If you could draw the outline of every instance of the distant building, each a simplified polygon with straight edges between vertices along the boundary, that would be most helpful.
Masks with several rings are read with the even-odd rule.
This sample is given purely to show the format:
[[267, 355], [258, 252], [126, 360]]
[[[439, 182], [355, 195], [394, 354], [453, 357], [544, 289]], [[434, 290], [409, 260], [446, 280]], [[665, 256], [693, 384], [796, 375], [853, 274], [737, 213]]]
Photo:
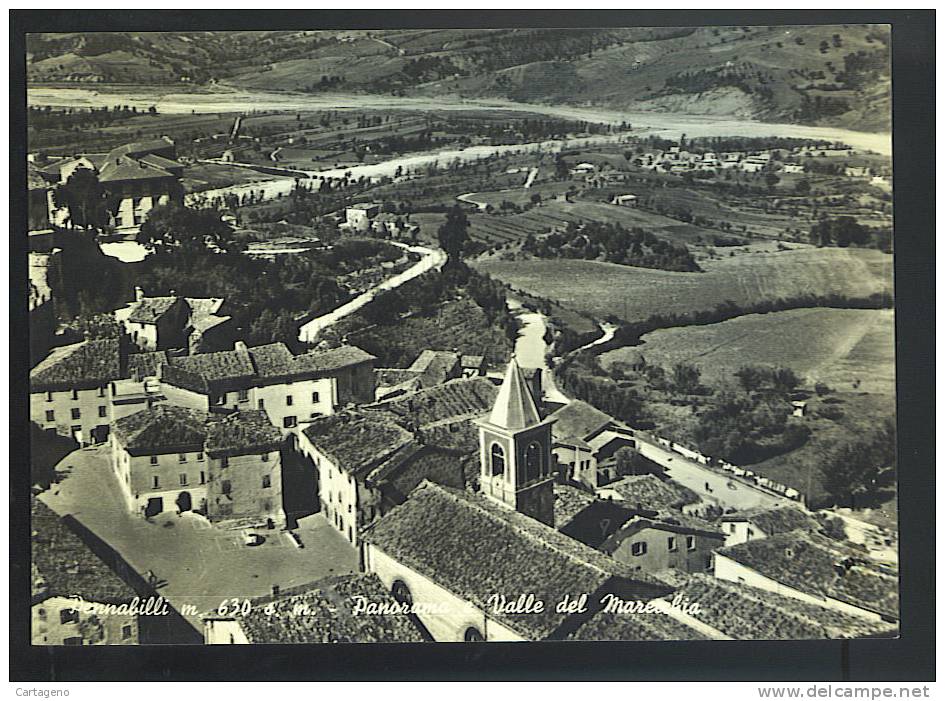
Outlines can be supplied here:
[[31, 645], [75, 646], [96, 645], [136, 645], [142, 642], [138, 615], [128, 610], [137, 597], [134, 589], [108, 565], [90, 550], [56, 513], [34, 497], [31, 504]]
[[581, 400], [574, 400], [551, 414], [555, 421], [553, 430], [554, 444], [554, 453], [558, 463], [563, 467], [562, 478], [582, 483], [593, 490], [618, 478], [615, 454], [620, 447], [635, 448], [637, 444], [632, 431], [612, 417]]
[[433, 350], [428, 349], [421, 352], [408, 368], [381, 368], [377, 370], [378, 389], [377, 396], [379, 400], [406, 392], [429, 388], [466, 375], [466, 369], [460, 360], [464, 357], [468, 358], [472, 356], [461, 356], [457, 351]]
[[280, 432], [269, 423], [263, 413], [256, 411], [238, 412], [226, 417], [213, 417], [202, 411], [168, 404], [160, 404], [115, 421], [112, 437], [112, 464], [130, 512], [150, 517], [171, 509], [181, 512], [194, 510], [204, 514], [212, 521], [230, 522], [235, 521], [284, 523], [281, 488]]
[[[252, 599], [248, 615], [222, 616], [216, 611], [202, 616], [205, 644], [288, 644], [425, 642], [424, 632], [414, 623], [415, 619], [401, 612], [400, 605], [373, 574], [354, 574], [331, 578]], [[365, 613], [369, 604], [375, 612]]]
[[622, 195], [615, 195], [612, 199], [611, 203], [617, 205], [635, 207], [638, 203], [638, 196], [631, 194], [624, 194]]
[[782, 172], [786, 174], [800, 174], [805, 172], [804, 166], [801, 164], [785, 163], [782, 168]]
[[460, 361], [461, 371], [463, 377], [470, 377], [483, 376], [485, 373], [485, 360], [484, 356], [478, 355], [462, 355]]
[[596, 491], [599, 496], [622, 503], [632, 509], [664, 512], [673, 511], [688, 515], [698, 515], [704, 512], [706, 506], [698, 494], [687, 487], [670, 479], [663, 479], [651, 474], [625, 476]]
[[792, 506], [769, 508], [757, 508], [724, 515], [720, 518], [720, 526], [726, 535], [726, 545], [730, 546], [779, 534], [799, 530], [815, 532], [819, 529], [819, 524], [807, 512]]
[[[95, 172], [114, 204], [110, 208], [111, 224], [119, 231], [136, 231], [154, 207], [163, 204], [182, 201], [183, 193], [180, 183], [184, 166], [176, 160], [176, 148], [172, 140], [166, 137], [150, 141], [130, 143], [116, 148], [106, 154], [91, 154], [60, 160], [41, 170], [45, 177], [59, 184], [64, 184], [77, 169], [84, 168]], [[68, 209], [56, 207], [49, 191], [50, 221], [57, 226], [66, 226], [70, 220]]]
[[586, 163], [580, 163], [570, 168], [569, 173], [573, 176], [586, 175], [594, 172], [596, 168], [593, 164], [584, 162]]
[[116, 320], [121, 323], [135, 344], [145, 351], [181, 349], [188, 353], [207, 352], [221, 350], [232, 343], [229, 328], [231, 317], [218, 314], [225, 303], [222, 298], [188, 298], [175, 295], [152, 297], [146, 297], [141, 287], [135, 287], [135, 300], [115, 313]]
[[349, 206], [345, 210], [345, 223], [347, 227], [356, 232], [367, 232], [371, 227], [371, 222], [381, 212], [381, 205], [374, 203], [360, 203]]
[[869, 167], [865, 166], [848, 166], [844, 168], [844, 174], [849, 177], [871, 177], [871, 171]]

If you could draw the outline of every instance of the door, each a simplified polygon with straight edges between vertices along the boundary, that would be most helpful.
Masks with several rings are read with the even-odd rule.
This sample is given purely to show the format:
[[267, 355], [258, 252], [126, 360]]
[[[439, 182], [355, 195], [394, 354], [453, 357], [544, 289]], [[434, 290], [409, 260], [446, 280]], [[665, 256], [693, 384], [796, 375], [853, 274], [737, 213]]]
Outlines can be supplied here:
[[192, 507], [192, 498], [189, 492], [185, 491], [178, 494], [176, 501], [176, 505], [180, 513], [190, 511]]
[[145, 511], [145, 517], [151, 517], [163, 512], [163, 497], [153, 497], [148, 499], [147, 507]]

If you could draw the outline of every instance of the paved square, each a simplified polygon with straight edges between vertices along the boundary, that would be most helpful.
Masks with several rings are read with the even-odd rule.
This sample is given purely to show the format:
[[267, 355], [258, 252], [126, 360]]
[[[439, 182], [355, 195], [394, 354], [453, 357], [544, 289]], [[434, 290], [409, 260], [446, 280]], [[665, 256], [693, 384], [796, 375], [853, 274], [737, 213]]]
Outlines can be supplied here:
[[[285, 533], [277, 530], [263, 532], [266, 541], [254, 547], [244, 545], [239, 532], [217, 529], [193, 514], [163, 514], [148, 522], [125, 511], [117, 479], [110, 467], [110, 453], [107, 445], [78, 450], [65, 457], [56, 469], [67, 473], [63, 480], [38, 497], [61, 516], [71, 515], [110, 545], [143, 576], [149, 569], [168, 584], [159, 590], [181, 613], [183, 605], [193, 605], [200, 614], [216, 609], [224, 599], [252, 597], [269, 594], [273, 585], [287, 588], [337, 574], [357, 571], [358, 553], [321, 515], [301, 519], [298, 532], [305, 547], [300, 549], [290, 544]], [[201, 630], [200, 617], [191, 612], [184, 616]]]

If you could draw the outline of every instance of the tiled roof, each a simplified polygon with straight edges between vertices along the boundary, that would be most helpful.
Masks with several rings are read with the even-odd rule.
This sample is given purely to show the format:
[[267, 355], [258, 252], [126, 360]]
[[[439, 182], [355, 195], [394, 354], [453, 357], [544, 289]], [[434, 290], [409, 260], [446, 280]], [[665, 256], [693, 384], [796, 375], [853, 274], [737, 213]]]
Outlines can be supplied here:
[[414, 441], [413, 435], [380, 412], [365, 412], [350, 410], [313, 420], [303, 431], [308, 440], [340, 469], [354, 476], [359, 476], [378, 466], [397, 451], [403, 449]]
[[679, 509], [687, 505], [697, 503], [701, 500], [696, 492], [672, 480], [662, 480], [652, 474], [633, 476], [626, 476], [615, 482], [606, 485], [606, 489], [611, 490], [619, 494], [629, 506], [634, 507], [638, 505], [644, 509], [659, 511], [669, 509]]
[[419, 428], [429, 427], [441, 423], [449, 423], [461, 419], [481, 416], [487, 412], [496, 400], [498, 390], [491, 380], [481, 377], [465, 379], [458, 379], [439, 385], [405, 394], [369, 406], [388, 411], [400, 417], [408, 419]]
[[492, 425], [511, 430], [521, 429], [538, 424], [541, 420], [537, 407], [520, 369], [514, 357], [509, 362], [504, 379], [491, 412], [488, 417], [488, 422]]
[[367, 602], [386, 605], [396, 605], [395, 600], [374, 574], [355, 574], [324, 580], [305, 590], [294, 589], [289, 595], [254, 599], [250, 613], [239, 619], [241, 627], [250, 643], [257, 644], [423, 642], [424, 638], [408, 616], [398, 613], [364, 614], [354, 615], [353, 610], [360, 596]]
[[127, 181], [132, 180], [161, 179], [174, 177], [171, 173], [163, 169], [148, 164], [143, 161], [123, 156], [116, 158], [109, 157], [101, 168], [99, 179], [102, 183]]
[[556, 421], [552, 429], [555, 440], [572, 437], [585, 439], [605, 426], [614, 421], [612, 417], [581, 400], [573, 400], [552, 414]]
[[140, 157], [140, 160], [154, 167], [169, 171], [173, 169], [183, 168], [183, 166], [180, 162], [152, 153]]
[[27, 171], [28, 181], [28, 190], [44, 190], [49, 189], [50, 185], [44, 177], [41, 171], [32, 163], [28, 163]]
[[145, 323], [156, 324], [171, 308], [180, 298], [173, 296], [160, 296], [158, 297], [147, 297], [136, 303], [128, 317], [128, 321], [139, 323]]
[[243, 454], [251, 452], [270, 452], [278, 449], [282, 443], [282, 432], [272, 424], [264, 411], [253, 410], [237, 411], [228, 416], [211, 420], [207, 426], [205, 450], [212, 457]]
[[800, 529], [814, 531], [819, 530], [819, 525], [815, 519], [807, 513], [796, 507], [788, 505], [774, 508], [758, 508], [725, 515], [720, 520], [725, 521], [749, 521], [760, 529], [764, 534], [768, 536]]
[[111, 338], [82, 341], [78, 343], [53, 349], [48, 356], [30, 371], [30, 392], [53, 391], [61, 391], [67, 389], [86, 389], [105, 385], [122, 376], [120, 343], [118, 339]]
[[31, 501], [31, 522], [32, 594], [34, 602], [54, 596], [68, 597], [78, 595], [91, 602], [118, 603], [129, 601], [135, 596], [135, 591], [102, 560], [92, 552], [55, 512], [37, 499]]
[[167, 364], [167, 353], [164, 351], [155, 351], [151, 352], [138, 353], [129, 355], [128, 362], [128, 366], [129, 374], [133, 377], [142, 378], [146, 377], [157, 376], [161, 366]]
[[554, 505], [555, 527], [560, 528], [568, 523], [579, 513], [596, 501], [595, 496], [581, 489], [568, 485], [559, 484], [554, 486]]
[[899, 614], [898, 576], [884, 572], [880, 567], [867, 560], [858, 552], [826, 537], [803, 531], [793, 531], [725, 548], [717, 552], [748, 567], [773, 580], [809, 594], [834, 598], [859, 607], [896, 618]]
[[478, 369], [482, 367], [484, 363], [484, 356], [478, 355], [462, 355], [460, 361], [460, 363], [463, 368], [474, 368]]
[[600, 544], [600, 549], [604, 552], [611, 553], [615, 552], [623, 541], [644, 530], [653, 529], [686, 535], [698, 535], [717, 538], [719, 547], [724, 544], [725, 536], [715, 525], [702, 519], [690, 516], [685, 516], [677, 512], [654, 514], [656, 515], [642, 514], [635, 515], [624, 523], [619, 529]]
[[686, 574], [676, 571], [666, 571], [661, 577], [671, 577], [667, 582], [678, 588], [676, 592], [693, 604], [698, 604], [698, 610], [693, 609], [691, 616], [732, 638], [747, 640], [828, 639], [861, 637], [894, 633], [896, 626], [830, 609], [740, 583], [731, 582], [702, 574]]
[[208, 382], [212, 382], [253, 377], [256, 373], [248, 352], [235, 350], [209, 353], [203, 353], [187, 356], [182, 356], [170, 358], [170, 366], [199, 376]]
[[709, 638], [693, 628], [664, 613], [625, 613], [600, 610], [568, 637], [572, 640], [607, 641], [707, 640]]
[[611, 586], [620, 586], [625, 598], [651, 598], [667, 594], [671, 589], [645, 575], [633, 572], [628, 567], [525, 515], [496, 505], [484, 497], [424, 482], [400, 505], [362, 532], [362, 538], [405, 566], [427, 577], [455, 595], [491, 612], [489, 600], [493, 594], [506, 594], [511, 600], [524, 593], [531, 593], [547, 603], [542, 613], [516, 614], [506, 613], [494, 614], [501, 622], [530, 640], [553, 637], [568, 615], [554, 610], [565, 594], [594, 593]]
[[158, 404], [154, 406], [116, 420], [112, 425], [114, 434], [123, 448], [133, 455], [168, 454], [178, 452], [194, 452], [203, 450], [207, 432], [206, 426], [207, 414], [201, 411], [169, 404]]
[[295, 372], [302, 374], [307, 373], [316, 373], [329, 372], [371, 361], [376, 360], [376, 357], [356, 346], [345, 345], [335, 348], [318, 351], [311, 351], [307, 353], [295, 356], [294, 365]]
[[112, 150], [108, 155], [112, 157], [125, 156], [139, 156], [169, 149], [175, 149], [174, 142], [167, 139], [160, 138], [145, 141], [133, 142], [119, 146]]
[[460, 356], [457, 352], [432, 350], [427, 349], [421, 352], [408, 369], [418, 373], [422, 387], [428, 387], [445, 382], [456, 369], [459, 363]]

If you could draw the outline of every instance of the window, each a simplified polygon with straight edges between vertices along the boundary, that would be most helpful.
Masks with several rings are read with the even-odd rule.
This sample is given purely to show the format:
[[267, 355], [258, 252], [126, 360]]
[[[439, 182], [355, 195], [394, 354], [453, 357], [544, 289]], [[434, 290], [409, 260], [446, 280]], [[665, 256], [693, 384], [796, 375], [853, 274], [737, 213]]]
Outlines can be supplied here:
[[676, 552], [678, 548], [677, 549], [677, 545], [676, 538], [672, 536], [667, 538], [668, 551], [672, 552]]
[[62, 624], [79, 623], [79, 614], [77, 610], [73, 609], [65, 609], [60, 611], [60, 623]]
[[71, 399], [74, 400], [78, 400], [78, 391], [74, 389], [71, 392]]
[[631, 552], [633, 556], [641, 556], [646, 554], [647, 550], [647, 544], [644, 542], [636, 542], [631, 544]]
[[284, 428], [293, 428], [297, 425], [297, 421], [296, 416], [285, 416], [283, 422]]
[[52, 410], [46, 410], [45, 415], [46, 421], [49, 422], [53, 422], [55, 419], [55, 412]]
[[197, 452], [196, 455], [196, 460], [198, 461], [202, 461], [204, 460], [204, 456], [203, 452]]
[[240, 389], [238, 392], [238, 401], [242, 403], [249, 401], [248, 390], [246, 389]]
[[104, 397], [105, 395], [105, 387], [103, 386], [98, 388], [97, 396], [100, 397]]
[[126, 640], [131, 638], [133, 630], [131, 625], [124, 625], [122, 628], [122, 638]]
[[686, 536], [686, 540], [687, 550], [695, 550], [696, 546], [696, 540], [694, 536]]
[[292, 406], [293, 404], [293, 398], [291, 395], [287, 395], [286, 398], [286, 405], [288, 406]]
[[268, 453], [264, 453], [260, 455], [262, 463], [263, 462], [268, 462], [269, 460], [269, 455]]
[[318, 391], [313, 391], [312, 394], [312, 403], [318, 403], [320, 399]]
[[187, 473], [180, 473], [179, 476], [179, 480], [180, 486], [187, 486], [188, 484], [188, 477]]
[[264, 475], [262, 478], [262, 488], [270, 488], [271, 486], [271, 477], [268, 475]]
[[46, 392], [46, 401], [48, 402], [52, 402], [53, 400], [53, 393], [51, 392]]
[[712, 569], [713, 559], [711, 554], [705, 556], [705, 568], [706, 570], [710, 570]]
[[81, 417], [81, 410], [78, 408], [72, 408], [71, 411], [71, 418], [74, 420], [79, 420]]
[[103, 418], [107, 416], [107, 407], [104, 405], [100, 405], [98, 408], [98, 417]]
[[231, 492], [231, 482], [228, 480], [221, 480], [221, 490], [224, 495], [229, 495]]
[[46, 610], [43, 608], [39, 608], [37, 612], [38, 614], [38, 618], [41, 620], [46, 620]]
[[179, 464], [180, 463], [186, 463], [187, 461], [187, 457], [186, 453], [182, 453], [178, 455]]
[[224, 456], [222, 457], [221, 458], [221, 468], [226, 468], [229, 466], [229, 462], [228, 457]]
[[491, 463], [492, 475], [495, 476], [504, 474], [505, 470], [504, 449], [497, 443], [493, 443], [491, 450]]
[[468, 627], [464, 633], [464, 642], [481, 642], [485, 640], [483, 635], [477, 628], [473, 627]]
[[259, 399], [258, 402], [258, 410], [264, 410], [264, 399]]
[[157, 465], [158, 463], [158, 456], [154, 455], [150, 456], [150, 464], [153, 465]]
[[205, 484], [206, 482], [206, 475], [204, 471], [200, 471], [200, 484]]
[[541, 445], [537, 442], [532, 442], [527, 446], [525, 454], [525, 477], [526, 481], [531, 481], [537, 479], [541, 476], [543, 469], [543, 458]]
[[155, 475], [154, 477], [153, 475], [153, 482], [152, 480], [153, 489], [158, 489], [160, 486], [159, 476]]

